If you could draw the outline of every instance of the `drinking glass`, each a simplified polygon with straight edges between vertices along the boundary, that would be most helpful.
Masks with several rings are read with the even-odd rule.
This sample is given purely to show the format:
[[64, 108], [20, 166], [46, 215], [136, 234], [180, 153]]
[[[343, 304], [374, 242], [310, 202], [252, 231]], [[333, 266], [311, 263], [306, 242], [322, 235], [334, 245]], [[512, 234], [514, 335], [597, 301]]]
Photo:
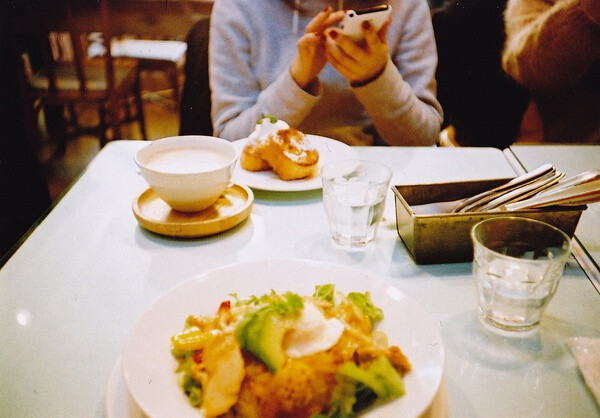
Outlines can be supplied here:
[[364, 247], [376, 238], [378, 226], [382, 217], [387, 193], [392, 173], [390, 168], [382, 164], [366, 160], [350, 159], [330, 162], [321, 169], [321, 175], [323, 186], [323, 201], [329, 224], [330, 234], [334, 242], [345, 248], [352, 249]]
[[495, 217], [480, 222], [473, 226], [471, 233], [474, 248], [473, 273], [477, 290], [480, 317], [484, 323], [501, 330], [518, 332], [535, 331], [538, 327], [543, 313], [556, 291], [571, 249], [571, 240], [565, 233], [553, 226], [540, 221], [518, 217]]

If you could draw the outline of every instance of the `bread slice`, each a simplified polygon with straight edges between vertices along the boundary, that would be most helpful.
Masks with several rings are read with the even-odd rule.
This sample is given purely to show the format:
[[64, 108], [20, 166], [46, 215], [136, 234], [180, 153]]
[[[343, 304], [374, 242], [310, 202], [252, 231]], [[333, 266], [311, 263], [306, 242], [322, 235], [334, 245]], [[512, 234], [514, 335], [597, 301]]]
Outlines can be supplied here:
[[240, 158], [240, 163], [242, 168], [249, 171], [254, 171], [252, 172], [271, 170], [271, 165], [263, 159], [261, 157], [256, 145], [249, 142], [249, 143], [245, 145], [242, 151]]

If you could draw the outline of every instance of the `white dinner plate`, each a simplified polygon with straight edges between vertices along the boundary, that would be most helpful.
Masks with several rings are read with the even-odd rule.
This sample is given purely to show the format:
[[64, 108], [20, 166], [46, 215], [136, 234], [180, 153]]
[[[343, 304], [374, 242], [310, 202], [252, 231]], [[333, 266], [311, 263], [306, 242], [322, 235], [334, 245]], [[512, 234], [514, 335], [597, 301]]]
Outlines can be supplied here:
[[126, 388], [123, 376], [122, 360], [120, 356], [112, 371], [108, 382], [105, 397], [105, 416], [108, 418], [144, 418], [144, 414], [134, 401]]
[[221, 301], [230, 299], [230, 293], [236, 293], [241, 298], [268, 293], [273, 290], [279, 293], [291, 291], [303, 296], [313, 294], [315, 285], [331, 283], [344, 294], [353, 291], [363, 292], [370, 291], [373, 302], [383, 310], [385, 317], [376, 327], [387, 334], [390, 344], [399, 346], [411, 362], [413, 369], [405, 377], [406, 395], [375, 409], [372, 414], [378, 417], [411, 417], [421, 415], [432, 401], [441, 382], [444, 362], [444, 349], [439, 329], [424, 310], [415, 302], [391, 284], [368, 273], [338, 265], [296, 260], [263, 260], [231, 265], [211, 271], [181, 283], [160, 297], [141, 317], [128, 336], [122, 357], [124, 380], [131, 395], [140, 408], [150, 417], [170, 416], [199, 418], [199, 409], [193, 408], [178, 384], [175, 372], [177, 364], [171, 353], [171, 336], [182, 330], [186, 318], [190, 315], [214, 315]]
[[[272, 191], [303, 191], [320, 189], [322, 185], [320, 173], [310, 178], [288, 181], [281, 180], [276, 173], [271, 170], [258, 172], [247, 171], [241, 167], [240, 158], [238, 158], [232, 177], [232, 182], [244, 184], [252, 188], [256, 189]], [[319, 152], [319, 160], [318, 164], [319, 168], [333, 160], [358, 158], [358, 155], [353, 148], [342, 142], [329, 138], [308, 134], [307, 138], [312, 146]], [[241, 155], [242, 149], [247, 144], [247, 139], [242, 139], [232, 142], [238, 151], [238, 155]]]
[[[122, 363], [120, 356], [111, 373], [107, 387], [105, 397], [105, 416], [108, 418], [146, 418], [143, 412], [138, 406], [132, 398], [127, 389], [123, 378]], [[419, 418], [447, 418], [447, 388], [443, 379], [432, 402], [424, 413]]]

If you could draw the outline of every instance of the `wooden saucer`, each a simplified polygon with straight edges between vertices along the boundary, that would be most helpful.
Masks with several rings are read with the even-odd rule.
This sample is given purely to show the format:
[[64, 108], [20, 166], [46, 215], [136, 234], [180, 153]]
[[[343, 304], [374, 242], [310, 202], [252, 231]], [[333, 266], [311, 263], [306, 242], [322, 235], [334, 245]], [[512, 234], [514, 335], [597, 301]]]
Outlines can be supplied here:
[[135, 216], [140, 225], [150, 231], [163, 235], [175, 237], [198, 237], [212, 235], [231, 229], [248, 217], [251, 211], [254, 198], [252, 191], [246, 186], [239, 184], [234, 184], [225, 190], [223, 194], [211, 207], [198, 212], [186, 213], [173, 210], [170, 206], [156, 195], [152, 189], [148, 189], [134, 200], [132, 207]]

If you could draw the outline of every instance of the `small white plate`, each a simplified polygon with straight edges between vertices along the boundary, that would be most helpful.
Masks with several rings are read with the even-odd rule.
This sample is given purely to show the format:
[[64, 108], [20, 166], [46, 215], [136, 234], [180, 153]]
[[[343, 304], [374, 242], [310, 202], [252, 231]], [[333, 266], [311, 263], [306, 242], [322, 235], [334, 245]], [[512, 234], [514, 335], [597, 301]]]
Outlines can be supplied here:
[[[252, 188], [256, 189], [272, 191], [303, 191], [320, 189], [322, 185], [320, 173], [310, 178], [288, 181], [281, 180], [276, 173], [271, 170], [267, 171], [255, 172], [247, 171], [241, 167], [240, 158], [238, 158], [232, 177], [232, 181], [237, 183], [244, 184]], [[312, 146], [319, 152], [319, 160], [318, 164], [319, 168], [333, 160], [358, 158], [358, 155], [353, 148], [342, 142], [329, 138], [308, 134], [307, 138]], [[238, 151], [238, 155], [241, 155], [242, 149], [247, 144], [247, 139], [242, 139], [232, 142]]]
[[391, 344], [399, 346], [411, 362], [413, 369], [405, 377], [406, 395], [375, 409], [370, 414], [379, 417], [416, 416], [424, 412], [433, 400], [442, 379], [444, 360], [444, 350], [439, 328], [419, 305], [391, 284], [366, 272], [338, 265], [298, 260], [261, 260], [252, 262], [235, 264], [217, 269], [183, 282], [164, 294], [144, 313], [127, 338], [122, 358], [125, 383], [131, 395], [139, 407], [150, 417], [169, 416], [197, 418], [200, 414], [199, 410], [191, 406], [177, 382], [175, 371], [177, 364], [171, 353], [170, 337], [181, 330], [187, 317], [192, 314], [211, 315], [216, 312], [221, 301], [230, 299], [230, 293], [237, 293], [240, 298], [268, 293], [273, 290], [279, 293], [291, 291], [303, 296], [312, 294], [316, 284], [332, 283], [344, 294], [352, 291], [369, 292], [374, 303], [383, 310], [385, 317], [376, 327], [387, 334]]

